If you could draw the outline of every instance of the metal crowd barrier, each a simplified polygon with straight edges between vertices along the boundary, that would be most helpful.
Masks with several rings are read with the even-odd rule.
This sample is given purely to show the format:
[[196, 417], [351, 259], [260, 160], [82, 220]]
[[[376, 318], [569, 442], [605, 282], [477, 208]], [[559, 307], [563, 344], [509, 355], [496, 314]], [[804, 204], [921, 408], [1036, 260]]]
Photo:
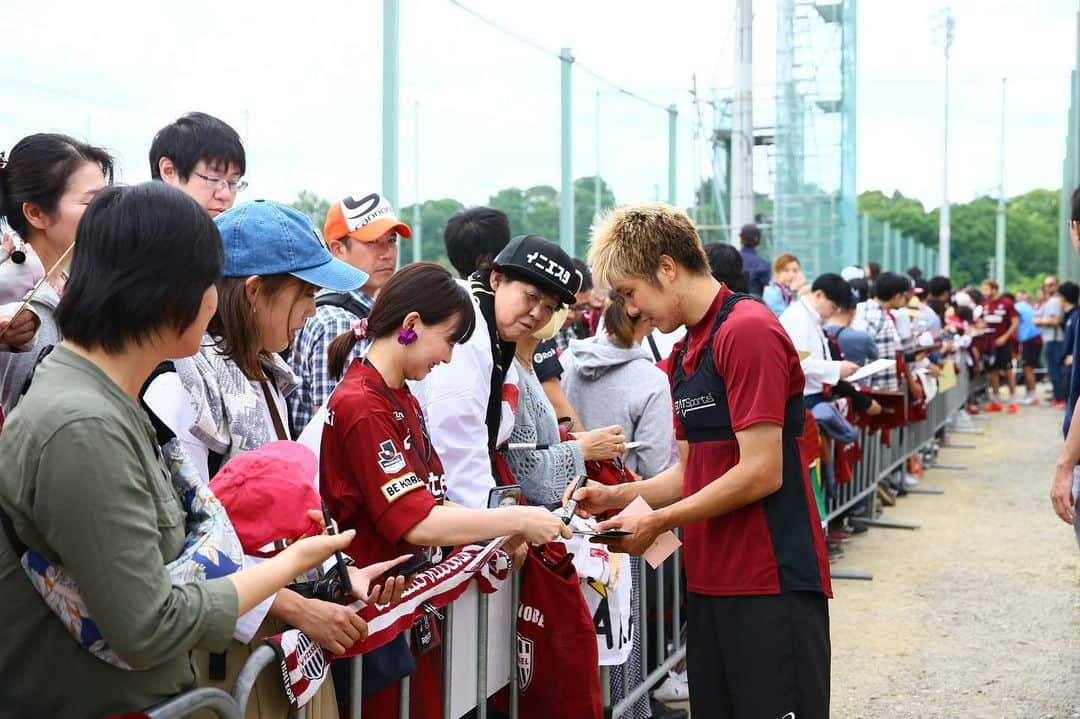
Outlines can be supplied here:
[[[826, 505], [826, 522], [837, 518], [862, 501], [868, 502], [868, 517], [858, 519], [872, 525], [911, 528], [917, 526], [872, 519], [878, 482], [903, 466], [908, 457], [921, 452], [932, 458], [937, 434], [963, 412], [971, 396], [979, 390], [961, 360], [955, 387], [937, 394], [927, 405], [927, 419], [892, 431], [891, 446], [884, 446], [879, 435], [860, 430], [859, 439], [864, 457], [854, 466], [852, 480], [836, 486]], [[609, 685], [610, 667], [602, 667], [598, 675], [605, 703], [612, 719], [622, 716], [676, 665], [685, 658], [686, 646], [681, 635], [682, 567], [678, 551], [653, 573], [652, 581], [647, 581], [644, 560], [638, 558], [640, 582], [635, 616], [645, 618], [650, 596], [655, 613], [653, 637], [644, 632], [641, 638], [641, 661], [644, 668], [651, 652], [656, 668], [634, 687], [627, 680], [628, 664], [624, 665], [622, 699], [611, 707]], [[489, 626], [489, 596], [478, 594], [474, 636], [464, 637], [465, 641], [475, 640], [475, 718], [487, 718], [487, 699], [502, 688], [504, 680], [508, 678], [510, 718], [517, 719], [518, 711], [516, 625], [521, 575], [515, 572], [511, 579], [509, 625], [503, 629], [508, 638], [510, 663], [508, 677], [498, 677], [492, 686], [488, 657], [493, 627]], [[172, 719], [201, 708], [214, 709], [222, 719], [242, 718], [256, 678], [277, 660], [270, 647], [262, 647], [254, 651], [238, 676], [232, 697], [213, 689], [200, 689], [182, 694], [146, 713], [153, 719]], [[443, 634], [443, 718], [454, 719], [463, 712], [452, 709], [452, 657], [456, 639], [454, 628], [455, 605], [446, 607]], [[354, 659], [350, 718], [360, 719], [362, 656]], [[409, 719], [407, 679], [401, 683], [399, 719]], [[665, 587], [671, 592], [672, 604], [669, 621], [665, 605]], [[872, 578], [835, 572], [833, 577]]]
[[836, 485], [833, 495], [827, 499], [827, 521], [835, 520], [866, 499], [870, 504], [871, 515], [879, 482], [902, 467], [907, 459], [918, 452], [929, 449], [939, 431], [948, 425], [958, 413], [963, 411], [973, 390], [966, 366], [961, 360], [955, 386], [938, 394], [927, 403], [927, 418], [891, 431], [891, 447], [883, 444], [879, 433], [870, 434], [865, 428], [859, 431], [859, 442], [864, 456], [854, 467], [852, 481]]

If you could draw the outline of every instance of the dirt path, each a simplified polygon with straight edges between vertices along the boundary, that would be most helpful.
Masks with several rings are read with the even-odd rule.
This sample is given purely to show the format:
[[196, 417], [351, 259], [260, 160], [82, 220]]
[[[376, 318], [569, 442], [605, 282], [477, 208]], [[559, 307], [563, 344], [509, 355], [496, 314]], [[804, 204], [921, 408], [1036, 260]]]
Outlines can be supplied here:
[[832, 606], [832, 717], [839, 719], [888, 719], [956, 717], [1080, 719], [1080, 555], [1073, 532], [1051, 512], [1048, 496], [1052, 466], [1060, 443], [1060, 411], [1035, 407], [975, 425], [986, 432], [980, 436], [955, 435], [955, 441], [977, 444], [978, 449], [946, 449], [940, 461], [967, 464], [967, 471], [929, 470], [920, 486], [945, 489], [944, 496], [910, 494], [885, 511], [884, 518], [921, 523], [915, 531], [876, 528], [851, 540], [834, 569], [873, 572], [873, 582], [835, 580]]

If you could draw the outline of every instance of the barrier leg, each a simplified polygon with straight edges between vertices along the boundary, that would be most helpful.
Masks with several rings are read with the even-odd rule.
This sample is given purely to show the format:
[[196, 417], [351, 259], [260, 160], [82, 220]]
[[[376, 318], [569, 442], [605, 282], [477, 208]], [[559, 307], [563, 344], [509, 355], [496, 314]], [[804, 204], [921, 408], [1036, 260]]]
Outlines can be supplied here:
[[[681, 645], [681, 588], [680, 573], [676, 571], [674, 577], [675, 581], [673, 585], [673, 602], [672, 613], [673, 619], [672, 626], [673, 636], [672, 645], [674, 649], [678, 649]], [[681, 548], [677, 548], [674, 555], [674, 566], [681, 566], [680, 561]]]
[[510, 719], [518, 719], [520, 709], [519, 674], [517, 663], [518, 652], [517, 643], [517, 615], [520, 602], [521, 584], [521, 572], [514, 572], [511, 577], [511, 607], [510, 618], [511, 624], [510, 639], [511, 643], [510, 652], [511, 662], [509, 692], [509, 709]]
[[859, 518], [857, 521], [867, 526], [897, 529], [912, 530], [918, 529], [921, 525], [914, 523], [883, 519], [865, 518]]
[[656, 573], [657, 595], [655, 604], [656, 610], [656, 642], [655, 653], [657, 666], [662, 664], [665, 658], [666, 652], [666, 643], [664, 631], [664, 615], [665, 611], [664, 592], [664, 581], [665, 565], [662, 564], [656, 568]]
[[453, 604], [451, 603], [443, 609], [444, 620], [443, 625], [442, 685], [442, 719], [451, 719], [451, 692], [450, 688], [451, 674], [451, 663], [453, 636]]
[[599, 678], [602, 701], [603, 706], [609, 706], [611, 702], [611, 670], [610, 666], [599, 666]]
[[953, 470], [962, 471], [966, 470], [968, 466], [964, 465], [947, 463], [940, 463], [935, 461], [927, 467], [933, 469]]
[[[399, 706], [398, 715], [399, 719], [409, 719], [410, 711], [410, 677], [406, 676], [399, 681], [399, 695], [398, 700]], [[411, 630], [406, 630], [405, 635], [406, 641], [406, 645], [411, 647]]]
[[181, 694], [157, 705], [142, 713], [151, 719], [178, 719], [198, 710], [207, 709], [213, 712], [221, 719], [242, 719], [243, 714], [233, 697], [221, 690], [212, 688], [198, 688]]
[[974, 444], [964, 443], [945, 442], [941, 444], [941, 448], [948, 449], [975, 449], [978, 447]]
[[928, 488], [916, 487], [914, 488], [908, 488], [906, 491], [910, 494], [939, 495], [945, 494], [944, 490], [933, 488]]
[[487, 715], [487, 653], [488, 631], [488, 595], [481, 593], [478, 597], [478, 624], [477, 628], [478, 646], [477, 658], [476, 715], [477, 719], [486, 719]]
[[856, 580], [865, 581], [872, 581], [874, 576], [870, 573], [854, 571], [838, 570], [830, 570], [830, 576], [834, 579]]
[[361, 719], [362, 711], [362, 694], [363, 656], [359, 655], [353, 658], [352, 667], [352, 682], [350, 708], [350, 719]]

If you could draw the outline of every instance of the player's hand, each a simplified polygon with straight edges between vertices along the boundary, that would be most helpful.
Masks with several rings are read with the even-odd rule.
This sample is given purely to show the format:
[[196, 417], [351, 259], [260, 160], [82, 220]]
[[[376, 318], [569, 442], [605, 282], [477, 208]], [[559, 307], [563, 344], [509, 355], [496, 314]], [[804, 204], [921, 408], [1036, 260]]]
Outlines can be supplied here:
[[618, 488], [588, 481], [585, 486], [575, 492], [573, 483], [567, 486], [562, 501], [564, 508], [572, 497], [577, 500], [576, 514], [583, 518], [588, 518], [611, 509], [620, 509], [625, 506], [616, 489]]
[[875, 416], [881, 414], [882, 408], [880, 404], [876, 400], [872, 400], [870, 405], [866, 413], [871, 416]]
[[993, 347], [1002, 347], [1007, 343], [1008, 338], [1003, 336], [998, 338], [993, 341]]
[[595, 538], [591, 540], [607, 545], [613, 551], [627, 553], [636, 556], [640, 556], [652, 545], [663, 530], [657, 512], [650, 513], [633, 517], [616, 517], [598, 524], [596, 529], [601, 532], [611, 530], [622, 530], [632, 533], [627, 536], [611, 540]]
[[1075, 499], [1072, 494], [1073, 476], [1072, 467], [1057, 467], [1053, 477], [1050, 496], [1055, 513], [1066, 523], [1072, 525], [1076, 523], [1075, 506]]

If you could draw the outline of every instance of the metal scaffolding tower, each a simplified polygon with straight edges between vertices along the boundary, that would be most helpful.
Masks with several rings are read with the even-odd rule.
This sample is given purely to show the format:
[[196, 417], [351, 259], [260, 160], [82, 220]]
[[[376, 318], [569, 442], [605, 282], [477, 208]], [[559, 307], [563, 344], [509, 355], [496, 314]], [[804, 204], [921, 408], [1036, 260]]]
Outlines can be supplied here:
[[856, 0], [817, 2], [813, 0], [777, 0], [777, 86], [774, 177], [773, 250], [797, 254], [808, 277], [859, 262], [859, 237], [855, 190], [855, 146]]

